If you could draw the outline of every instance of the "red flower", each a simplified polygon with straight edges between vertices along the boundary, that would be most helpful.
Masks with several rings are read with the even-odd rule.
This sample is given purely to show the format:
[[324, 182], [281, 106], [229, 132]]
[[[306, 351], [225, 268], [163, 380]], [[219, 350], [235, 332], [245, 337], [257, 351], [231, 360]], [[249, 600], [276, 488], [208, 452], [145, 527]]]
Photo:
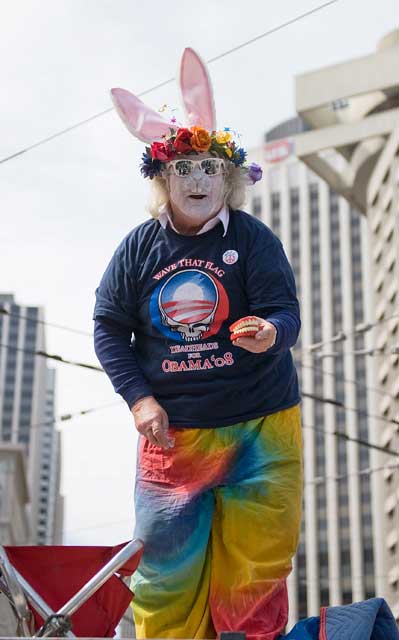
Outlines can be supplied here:
[[151, 158], [166, 162], [175, 158], [175, 151], [171, 142], [169, 140], [164, 142], [155, 142], [151, 144]]
[[176, 137], [174, 141], [174, 147], [177, 153], [187, 153], [193, 150], [190, 141], [193, 135], [193, 134], [189, 129], [185, 128], [179, 128]]

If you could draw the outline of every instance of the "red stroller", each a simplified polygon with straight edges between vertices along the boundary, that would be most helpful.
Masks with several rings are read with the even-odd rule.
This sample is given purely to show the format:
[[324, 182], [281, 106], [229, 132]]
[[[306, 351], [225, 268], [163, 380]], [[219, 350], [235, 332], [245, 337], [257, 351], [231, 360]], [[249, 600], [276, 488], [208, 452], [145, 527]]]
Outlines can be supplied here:
[[123, 581], [123, 577], [129, 576], [137, 569], [144, 545], [140, 539], [116, 547], [4, 547], [0, 545], [0, 595], [6, 598], [15, 621], [15, 634], [19, 637], [113, 637], [115, 629], [133, 598], [133, 594]]

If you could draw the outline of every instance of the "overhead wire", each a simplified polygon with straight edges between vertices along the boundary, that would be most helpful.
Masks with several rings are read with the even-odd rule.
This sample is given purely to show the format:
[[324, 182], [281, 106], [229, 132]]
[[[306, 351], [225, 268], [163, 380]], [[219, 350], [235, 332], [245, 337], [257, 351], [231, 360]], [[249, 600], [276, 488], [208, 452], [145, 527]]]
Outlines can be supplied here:
[[[339, 0], [332, 0], [317, 7], [260, 35], [209, 60], [208, 63], [222, 58], [227, 55], [252, 43], [293, 23], [302, 18], [338, 1]], [[36, 143], [0, 161], [2, 163], [20, 155], [30, 150], [91, 121], [113, 110], [111, 107]], [[348, 474], [331, 477], [316, 477], [312, 481], [308, 481], [304, 484], [310, 484], [314, 483], [318, 484], [332, 480], [337, 482], [347, 477], [364, 475], [390, 468], [399, 469], [398, 465], [375, 468], [370, 468], [364, 469], [355, 474]], [[329, 432], [310, 426], [303, 427], [338, 437], [342, 437], [347, 440], [355, 442], [360, 445], [374, 448], [391, 455], [399, 456], [399, 453], [359, 439], [352, 438], [340, 432]], [[104, 371], [99, 367], [67, 360], [58, 355], [52, 355], [42, 351], [29, 352], [30, 353], [59, 361], [67, 364], [99, 371]], [[119, 402], [79, 411], [72, 414], [64, 414], [52, 420], [50, 424], [54, 424], [55, 422], [69, 420], [80, 415], [84, 415], [97, 410], [120, 403]], [[360, 412], [358, 410], [346, 407], [344, 404], [329, 398], [322, 398], [312, 394], [304, 394], [303, 395], [318, 401], [330, 403], [350, 411]], [[39, 323], [83, 335], [91, 336], [92, 334], [60, 325], [42, 321], [37, 319]], [[175, 79], [171, 78], [139, 94], [141, 96], [146, 94], [168, 84]], [[330, 343], [346, 339], [350, 334], [341, 334], [327, 342]], [[354, 355], [371, 355], [370, 350], [362, 350], [358, 351], [348, 352]], [[319, 348], [327, 343], [326, 342], [313, 345], [303, 348], [303, 350], [311, 350]], [[355, 333], [369, 331], [376, 323], [361, 329], [357, 329]], [[6, 345], [0, 345], [16, 350], [29, 351], [25, 349], [20, 349]], [[399, 424], [399, 421], [386, 419], [386, 420], [395, 424]], [[38, 427], [49, 422], [32, 425], [32, 427]], [[324, 371], [319, 369], [323, 374], [334, 375]], [[378, 349], [379, 354], [380, 353], [386, 353], [384, 350]], [[376, 391], [389, 395], [381, 390]], [[384, 418], [377, 416], [372, 416], [380, 419]], [[372, 354], [377, 349], [372, 349]], [[0, 308], [0, 312], [5, 312]], [[356, 384], [356, 380], [351, 382]], [[305, 367], [310, 365], [303, 364]], [[316, 369], [316, 367], [310, 367]]]
[[[293, 348], [293, 353], [295, 356], [303, 352], [303, 356], [313, 357], [317, 359], [322, 359], [330, 357], [338, 357], [346, 355], [359, 355], [363, 356], [368, 355], [394, 355], [399, 354], [399, 345], [388, 349], [380, 347], [374, 347], [352, 351], [330, 352], [324, 353], [315, 351], [328, 343], [338, 341], [338, 337], [324, 342], [319, 342], [300, 349]], [[93, 338], [93, 333], [67, 326], [20, 314], [10, 311], [3, 306], [0, 306], [0, 314], [25, 320], [31, 322], [77, 334]], [[352, 332], [351, 334], [345, 334], [341, 331], [338, 335], [340, 340], [343, 340], [350, 335], [360, 333], [364, 333], [364, 329], [362, 328]], [[399, 314], [373, 324], [372, 326], [376, 326], [381, 323], [399, 317]]]
[[[42, 324], [43, 325], [90, 337], [94, 337], [92, 333], [77, 329], [64, 325], [62, 325], [45, 321], [38, 318], [32, 318], [23, 314], [19, 314], [8, 310], [4, 307], [0, 307], [0, 314]], [[395, 396], [384, 390], [344, 377], [340, 377], [343, 381], [348, 382], [365, 389], [391, 398], [394, 400], [398, 400]], [[294, 348], [293, 352], [296, 360], [302, 367], [312, 369], [331, 377], [336, 378], [335, 374], [331, 372], [328, 372], [319, 367], [305, 363], [295, 354], [297, 353]], [[86, 368], [88, 367], [82, 363], [74, 363], [66, 361], [59, 356], [56, 355], [52, 356], [41, 351], [40, 355], [68, 363], [69, 364], [77, 364]], [[306, 353], [301, 357], [313, 357], [310, 353]]]
[[342, 351], [320, 352], [314, 352], [314, 357], [318, 360], [322, 360], [326, 358], [336, 358], [344, 356], [352, 355], [357, 356], [367, 356], [390, 355], [399, 355], [399, 345], [388, 347], [373, 347], [364, 349], [360, 349], [351, 351]]
[[[18, 347], [0, 343], [0, 348], [4, 348], [27, 353], [32, 355], [49, 359], [62, 363], [103, 373], [105, 373], [103, 369], [99, 366], [70, 360], [66, 359], [59, 355], [55, 354], [50, 354], [44, 351], [38, 350], [29, 350], [22, 347]], [[348, 411], [351, 411], [365, 417], [369, 417], [391, 424], [399, 425], [399, 420], [370, 413], [354, 407], [349, 407], [342, 402], [332, 398], [328, 398], [312, 393], [301, 391], [302, 396], [320, 402], [333, 405]]]
[[29, 321], [46, 326], [48, 326], [62, 330], [74, 333], [91, 337], [94, 335], [89, 332], [58, 324], [46, 321], [39, 318], [33, 318], [29, 316], [17, 313], [10, 311], [3, 306], [0, 306], [0, 314]]
[[[318, 485], [333, 481], [338, 482], [353, 476], [362, 476], [389, 469], [399, 470], [399, 465], [385, 465], [378, 467], [368, 467], [363, 469], [356, 473], [340, 474], [336, 476], [316, 476], [311, 480], [304, 481], [304, 485]], [[365, 440], [354, 438], [338, 431], [327, 431], [312, 425], [303, 424], [303, 428], [340, 438], [344, 438], [346, 440], [365, 447], [378, 450], [383, 453], [397, 457], [399, 457], [399, 452], [396, 452], [386, 447], [382, 447]], [[123, 404], [121, 400], [116, 402], [73, 412], [61, 414], [50, 421], [45, 421], [31, 425], [31, 429], [60, 422], [68, 421], [83, 415], [119, 404]], [[71, 530], [64, 530], [63, 533], [69, 533], [102, 528], [118, 524], [124, 524], [131, 521], [123, 520]]]
[[[303, 428], [315, 431], [324, 435], [330, 435], [359, 445], [370, 449], [374, 449], [390, 456], [399, 457], [399, 451], [394, 451], [388, 447], [384, 447], [364, 439], [352, 437], [341, 431], [330, 431], [311, 425], [302, 424]], [[120, 400], [102, 405], [72, 412], [64, 413], [49, 420], [46, 420], [30, 425], [30, 429], [42, 428], [48, 426], [72, 420], [75, 418], [79, 417], [101, 410], [115, 406], [121, 406], [124, 404], [122, 400]]]
[[[340, 376], [340, 381], [347, 382], [354, 385], [364, 389], [370, 391], [377, 393], [384, 396], [387, 396], [394, 400], [397, 400], [396, 396], [381, 388], [370, 385], [368, 385], [357, 380], [351, 379], [346, 377]], [[326, 371], [320, 367], [319, 367], [302, 362], [304, 361], [300, 358], [294, 358], [295, 362], [301, 367], [306, 368], [322, 373], [322, 374], [330, 377], [337, 378], [337, 374], [333, 372]]]
[[[311, 9], [264, 32], [205, 61], [210, 64], [221, 59], [270, 35], [331, 5], [340, 1], [338, 0], [331, 0]], [[86, 124], [114, 110], [113, 106], [106, 109], [59, 131], [1, 159], [0, 164], [4, 163], [8, 161], [24, 154], [33, 149], [53, 140], [58, 137]], [[137, 94], [138, 97], [142, 97], [173, 82], [176, 77], [172, 77]]]
[[[335, 476], [317, 476], [304, 482], [304, 486], [316, 484], [322, 484], [333, 481], [335, 482], [339, 482], [350, 477], [362, 476], [391, 469], [395, 470], [399, 470], [399, 465], [391, 464], [377, 467], [367, 467], [355, 473], [343, 474]], [[63, 533], [69, 534], [87, 530], [94, 530], [104, 528], [111, 526], [126, 524], [131, 522], [131, 519], [126, 519], [122, 520], [101, 523], [91, 526], [80, 527], [77, 529], [65, 529], [61, 532]]]
[[[359, 446], [377, 450], [385, 454], [390, 455], [395, 457], [399, 457], [399, 451], [395, 451], [387, 447], [383, 447], [367, 440], [352, 437], [340, 431], [329, 431], [310, 425], [303, 424], [303, 428], [308, 429], [325, 435], [330, 435], [339, 438], [344, 439], [349, 442], [353, 442]], [[29, 429], [39, 428], [65, 422], [81, 416], [118, 405], [123, 405], [122, 399], [114, 402], [73, 412], [64, 413], [52, 419], [32, 424]], [[319, 483], [319, 477], [316, 477], [313, 483]]]
[[[345, 332], [342, 330], [332, 337], [326, 340], [306, 345], [300, 348], [294, 348], [292, 353], [297, 354], [303, 353], [308, 355], [326, 345], [346, 340], [349, 337], [359, 334], [363, 334], [375, 327], [381, 324], [388, 322], [393, 319], [399, 318], [399, 314], [397, 313], [385, 318], [381, 319], [372, 323], [358, 323], [353, 330], [349, 332]], [[343, 355], [346, 352], [342, 352]]]
[[[372, 467], [365, 468], [355, 473], [343, 474], [336, 476], [317, 476], [310, 480], [304, 481], [304, 486], [325, 484], [328, 482], [339, 482], [350, 477], [359, 477], [387, 470], [399, 470], [399, 465], [395, 465], [387, 465], [370, 468]], [[91, 526], [80, 527], [76, 529], [63, 529], [60, 533], [67, 534], [78, 533], [82, 531], [89, 531], [101, 529], [113, 526], [131, 523], [131, 519], [121, 520], [101, 523]], [[31, 541], [28, 539], [21, 544], [30, 544]]]
[[368, 417], [372, 418], [391, 424], [399, 425], [399, 420], [378, 415], [370, 413], [361, 409], [349, 407], [342, 402], [337, 400], [333, 398], [327, 398], [314, 393], [304, 392], [306, 391], [301, 391], [301, 395], [310, 399], [320, 402], [333, 405], [342, 409], [356, 413], [364, 417]]
[[[306, 352], [302, 355], [312, 356], [313, 351], [333, 342], [336, 342], [344, 340], [350, 336], [364, 333], [374, 327], [399, 317], [399, 314], [394, 314], [385, 319], [381, 319], [373, 323], [361, 323], [356, 326], [353, 331], [345, 334], [342, 330], [338, 334], [330, 339], [321, 342], [313, 343], [307, 346], [299, 348], [294, 347], [292, 351], [294, 355], [298, 355], [302, 352]], [[56, 328], [75, 333], [92, 337], [93, 333], [63, 325], [19, 314], [8, 310], [2, 305], [0, 308], [0, 314], [7, 315], [11, 317], [16, 317]], [[345, 355], [346, 351], [341, 351], [338, 355]], [[376, 352], [379, 348], [375, 348]]]
[[[298, 21], [332, 4], [338, 2], [338, 0], [330, 0], [279, 25], [224, 52], [207, 60], [208, 64], [214, 62], [265, 37]], [[389, 321], [393, 318], [399, 317], [399, 313], [375, 323], [363, 323], [357, 326], [353, 332], [347, 333], [341, 332], [327, 341], [316, 343], [302, 348], [301, 351], [310, 351], [319, 348], [324, 345], [347, 339], [350, 335], [354, 335], [358, 333], [363, 333], [380, 323]], [[55, 137], [69, 131], [113, 110], [113, 107], [112, 107], [61, 131], [11, 156], [0, 161], [0, 163], [13, 157], [20, 155], [26, 151], [51, 140]], [[93, 365], [66, 360], [62, 356], [50, 354], [43, 351], [31, 351], [33, 355], [41, 356], [67, 364], [99, 371], [104, 371], [100, 367]], [[350, 411], [360, 412], [361, 410], [347, 407], [342, 403], [334, 399], [328, 398], [322, 398], [313, 394], [303, 393], [304, 396], [322, 402], [330, 403]], [[61, 325], [58, 325], [36, 319], [37, 322], [79, 334], [91, 336], [92, 334]], [[137, 95], [142, 96], [172, 82], [175, 78], [171, 78], [142, 92]], [[5, 310], [0, 308], [0, 312], [26, 319], [28, 318], [19, 314], [13, 314]], [[398, 424], [398, 421], [378, 416], [369, 416]], [[28, 350], [5, 345], [0, 345], [16, 350], [22, 350], [29, 353]], [[353, 354], [367, 355], [368, 351], [363, 350], [358, 352], [354, 351]]]
[[[307, 425], [303, 424], [303, 428], [315, 431], [324, 435], [330, 435], [339, 438], [344, 439], [349, 442], [352, 442], [366, 448], [377, 450], [381, 452], [395, 457], [399, 457], [399, 451], [395, 451], [387, 447], [384, 447], [364, 439], [352, 437], [340, 431], [330, 431], [311, 425]], [[122, 400], [119, 400], [114, 402], [73, 412], [64, 413], [49, 420], [47, 420], [37, 423], [33, 423], [30, 427], [30, 429], [41, 428], [59, 423], [63, 423], [82, 416], [101, 410], [115, 406], [121, 406], [124, 404]]]
[[[347, 434], [337, 431], [329, 431], [310, 425], [303, 424], [303, 428], [311, 430], [327, 435], [334, 436], [370, 449], [374, 449], [390, 456], [399, 457], [399, 452], [392, 450], [387, 447], [383, 447], [362, 439], [349, 436]], [[52, 425], [56, 423], [62, 423], [84, 415], [115, 406], [124, 404], [121, 400], [114, 402], [73, 412], [64, 413], [52, 419], [32, 424], [30, 428], [39, 428]], [[390, 466], [384, 465], [383, 467], [373, 468], [367, 468], [362, 470], [356, 474], [346, 474], [333, 477], [316, 476], [312, 481], [308, 481], [304, 484], [319, 484], [333, 480], [340, 481], [352, 475], [363, 475], [389, 468], [399, 468], [399, 466]], [[94, 527], [88, 527], [89, 529]]]
[[[316, 579], [298, 578], [298, 583], [304, 585], [311, 584], [315, 584], [322, 588], [324, 587], [328, 587], [330, 582], [339, 583], [343, 583], [343, 576], [332, 576], [329, 575], [325, 576], [320, 576]], [[386, 579], [390, 577], [390, 574], [378, 574], [373, 572], [368, 574], [358, 575], [356, 576], [351, 574], [348, 576], [349, 580], [355, 580], [371, 578], [372, 580], [381, 579]], [[371, 589], [375, 595], [375, 588]]]
[[55, 424], [62, 423], [66, 422], [78, 417], [82, 416], [108, 408], [116, 406], [123, 406], [123, 400], [119, 400], [111, 403], [106, 403], [106, 404], [88, 408], [89, 409], [78, 410], [73, 412], [65, 413], [58, 415], [51, 419], [42, 421], [37, 423], [30, 425], [29, 429], [43, 428], [47, 426], [51, 426]]
[[87, 369], [97, 371], [104, 373], [104, 371], [100, 366], [79, 362], [66, 359], [59, 355], [54, 354], [50, 354], [45, 351], [41, 350], [30, 350], [22, 347], [18, 347], [1, 343], [0, 344], [0, 348], [10, 349], [11, 350], [21, 352], [28, 353], [32, 355], [49, 359], [69, 365]]
[[343, 432], [337, 430], [333, 431], [326, 430], [316, 427], [313, 425], [307, 425], [303, 424], [302, 427], [304, 429], [308, 429], [320, 433], [324, 435], [330, 435], [339, 438], [343, 439], [349, 442], [352, 442], [366, 448], [377, 450], [381, 452], [395, 457], [399, 457], [399, 452], [391, 449], [387, 447], [384, 447], [363, 439], [350, 436]]
[[[16, 317], [25, 320], [29, 320], [60, 329], [93, 337], [91, 333], [76, 329], [67, 326], [54, 323], [50, 323], [36, 318], [31, 318], [23, 314], [14, 313], [0, 306], [0, 314]], [[99, 366], [71, 361], [66, 359], [59, 355], [53, 354], [49, 354], [43, 351], [31, 351], [32, 354], [44, 357], [67, 364], [85, 368], [93, 369], [97, 371], [103, 371]], [[342, 380], [363, 388], [368, 391], [372, 391], [396, 400], [397, 398], [385, 390], [363, 384], [359, 381], [346, 378], [342, 378]], [[334, 378], [337, 376], [334, 373], [325, 371], [321, 368], [303, 362], [302, 358], [295, 357], [295, 359], [302, 367], [311, 369]], [[373, 418], [391, 422], [391, 419], [373, 414], [368, 414], [364, 411], [363, 415]], [[328, 399], [323, 398], [325, 402], [331, 403], [344, 408], [342, 403], [339, 405], [336, 400]], [[363, 410], [344, 407], [348, 410], [359, 413]], [[2, 344], [3, 347], [17, 350], [18, 348]], [[311, 354], [305, 354], [301, 357], [312, 357]], [[398, 425], [398, 421], [394, 420], [393, 423]], [[393, 319], [391, 317], [385, 320]], [[306, 393], [302, 394], [306, 397]], [[311, 397], [309, 393], [307, 397]], [[319, 402], [322, 399], [318, 398]]]
[[388, 469], [399, 470], [399, 465], [383, 465], [385, 466], [373, 467], [368, 467], [363, 469], [358, 472], [342, 474], [335, 476], [318, 476], [310, 480], [304, 482], [304, 485], [323, 484], [332, 481], [339, 482], [346, 479], [353, 477], [360, 477], [366, 475], [370, 475], [373, 473], [387, 470]]

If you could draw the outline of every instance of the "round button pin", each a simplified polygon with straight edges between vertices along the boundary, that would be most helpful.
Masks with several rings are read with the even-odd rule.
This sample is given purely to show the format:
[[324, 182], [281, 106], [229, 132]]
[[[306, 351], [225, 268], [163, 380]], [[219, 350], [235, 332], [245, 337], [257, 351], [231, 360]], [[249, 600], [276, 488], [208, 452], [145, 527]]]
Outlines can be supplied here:
[[229, 265], [234, 264], [238, 261], [238, 252], [235, 250], [228, 250], [223, 254], [222, 258], [224, 263]]

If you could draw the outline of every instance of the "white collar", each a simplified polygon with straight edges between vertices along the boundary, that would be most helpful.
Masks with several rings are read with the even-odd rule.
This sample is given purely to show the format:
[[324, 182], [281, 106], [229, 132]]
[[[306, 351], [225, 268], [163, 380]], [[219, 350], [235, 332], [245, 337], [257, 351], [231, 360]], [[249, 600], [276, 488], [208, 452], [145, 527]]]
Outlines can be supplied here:
[[[229, 218], [230, 216], [228, 207], [224, 205], [217, 215], [206, 222], [205, 224], [196, 235], [200, 235], [210, 230], [216, 226], [221, 221], [224, 229], [223, 236], [224, 238], [227, 233], [229, 222]], [[175, 232], [179, 233], [173, 224], [171, 213], [169, 205], [164, 205], [161, 210], [158, 220], [164, 230], [168, 223]]]

